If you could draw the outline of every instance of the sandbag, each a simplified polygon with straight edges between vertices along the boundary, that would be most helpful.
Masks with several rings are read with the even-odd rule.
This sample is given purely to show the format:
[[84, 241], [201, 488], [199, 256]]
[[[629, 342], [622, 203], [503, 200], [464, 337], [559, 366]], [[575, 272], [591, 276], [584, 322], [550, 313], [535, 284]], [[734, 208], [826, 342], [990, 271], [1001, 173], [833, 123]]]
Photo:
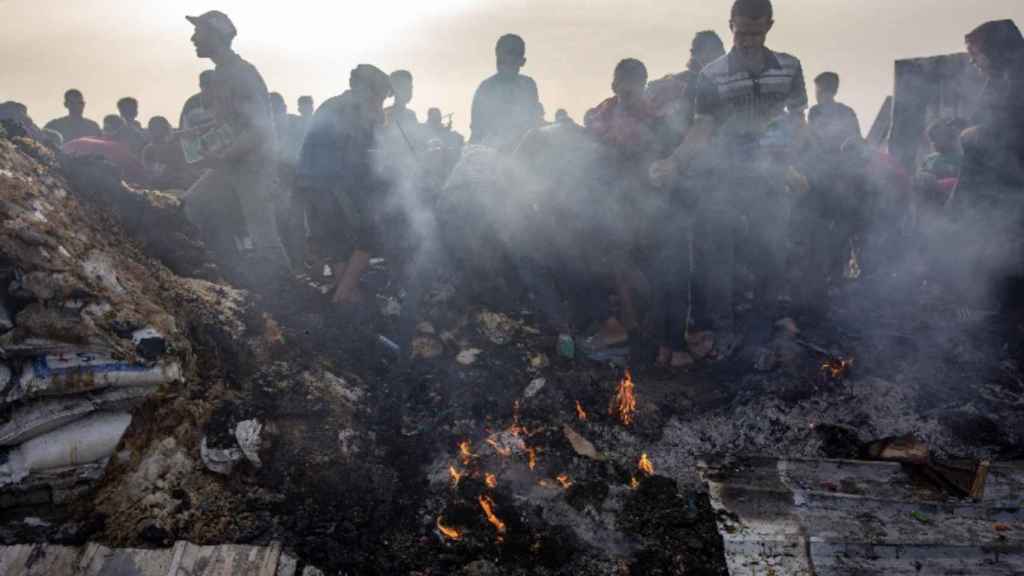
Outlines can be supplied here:
[[0, 465], [0, 487], [18, 483], [34, 473], [63, 468], [69, 468], [102, 460], [112, 455], [132, 420], [131, 414], [123, 413], [97, 413], [30, 440], [15, 448], [11, 449], [3, 456], [4, 460]]
[[124, 362], [100, 355], [87, 353], [64, 355], [48, 355], [35, 358], [25, 368], [17, 384], [7, 395], [8, 401], [45, 397], [59, 396], [100, 390], [112, 387], [145, 386], [158, 386], [182, 380], [182, 372], [180, 364], [176, 362], [160, 363], [149, 365]]
[[22, 406], [12, 411], [9, 416], [0, 426], [0, 447], [16, 446], [26, 441], [57, 429], [97, 411], [125, 411], [133, 408], [155, 391], [155, 387], [130, 387], [110, 390], [94, 395], [44, 400]]

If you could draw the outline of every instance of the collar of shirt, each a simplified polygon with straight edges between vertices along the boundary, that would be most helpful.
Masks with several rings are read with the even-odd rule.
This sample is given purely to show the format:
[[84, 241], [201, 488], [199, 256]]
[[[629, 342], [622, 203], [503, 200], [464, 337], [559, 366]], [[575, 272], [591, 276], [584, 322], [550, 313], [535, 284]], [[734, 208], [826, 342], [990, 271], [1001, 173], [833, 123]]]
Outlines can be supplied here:
[[[739, 63], [739, 56], [735, 47], [728, 53], [729, 75], [741, 73], [750, 73]], [[765, 71], [773, 69], [782, 70], [783, 67], [779, 59], [773, 51], [765, 47], [763, 49], [765, 53]]]

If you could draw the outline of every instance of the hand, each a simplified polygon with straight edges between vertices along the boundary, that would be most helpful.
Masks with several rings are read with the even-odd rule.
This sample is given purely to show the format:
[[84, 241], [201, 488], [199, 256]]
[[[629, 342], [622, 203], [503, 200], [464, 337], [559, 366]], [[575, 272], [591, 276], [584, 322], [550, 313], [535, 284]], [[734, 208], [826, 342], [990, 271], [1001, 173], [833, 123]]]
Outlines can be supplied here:
[[676, 174], [678, 170], [678, 166], [673, 158], [667, 158], [667, 159], [656, 161], [652, 164], [649, 170], [649, 176], [651, 184], [657, 188], [664, 188]]

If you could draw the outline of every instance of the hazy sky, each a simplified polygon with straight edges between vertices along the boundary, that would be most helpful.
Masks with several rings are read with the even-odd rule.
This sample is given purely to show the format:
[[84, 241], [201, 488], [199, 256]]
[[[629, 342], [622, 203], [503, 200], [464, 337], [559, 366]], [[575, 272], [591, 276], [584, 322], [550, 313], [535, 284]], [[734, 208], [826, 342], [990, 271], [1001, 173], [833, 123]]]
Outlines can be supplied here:
[[[494, 71], [493, 42], [504, 32], [518, 32], [528, 41], [526, 73], [536, 78], [549, 118], [562, 106], [579, 120], [584, 111], [610, 95], [611, 72], [623, 57], [638, 57], [646, 63], [653, 78], [684, 70], [692, 34], [703, 29], [716, 29], [730, 45], [727, 22], [731, 0], [445, 0], [339, 1], [290, 0], [286, 2], [163, 0], [0, 0], [0, 101], [11, 99], [26, 103], [38, 124], [63, 114], [62, 93], [68, 86], [82, 89], [88, 103], [86, 114], [96, 120], [115, 111], [115, 101], [128, 94], [140, 99], [142, 121], [158, 113], [176, 121], [183, 101], [197, 89], [197, 74], [210, 65], [197, 59], [190, 43], [191, 27], [182, 16], [216, 8], [229, 13], [239, 30], [235, 49], [260, 69], [272, 90], [283, 92], [293, 112], [298, 95], [311, 93], [319, 102], [346, 89], [349, 70], [362, 61], [372, 63], [387, 71], [408, 67], [417, 79], [413, 105], [422, 120], [431, 105], [455, 114], [456, 127], [466, 131], [473, 90]], [[776, 0], [776, 27], [769, 38], [769, 47], [801, 57], [808, 79], [830, 68], [844, 78], [840, 98], [853, 106], [868, 126], [891, 88], [894, 59], [962, 51], [964, 33], [987, 19], [1014, 18], [1024, 23], [1024, 0]]]

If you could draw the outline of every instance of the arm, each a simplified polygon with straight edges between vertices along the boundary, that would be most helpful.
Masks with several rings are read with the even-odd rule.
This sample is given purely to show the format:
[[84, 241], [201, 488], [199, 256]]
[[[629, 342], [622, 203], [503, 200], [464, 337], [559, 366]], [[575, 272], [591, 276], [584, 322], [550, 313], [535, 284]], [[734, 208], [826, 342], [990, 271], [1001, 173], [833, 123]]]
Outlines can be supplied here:
[[475, 93], [472, 105], [470, 131], [471, 129], [470, 143], [479, 143], [486, 137], [487, 128], [485, 119], [485, 113], [482, 94], [485, 85], [482, 83]]

